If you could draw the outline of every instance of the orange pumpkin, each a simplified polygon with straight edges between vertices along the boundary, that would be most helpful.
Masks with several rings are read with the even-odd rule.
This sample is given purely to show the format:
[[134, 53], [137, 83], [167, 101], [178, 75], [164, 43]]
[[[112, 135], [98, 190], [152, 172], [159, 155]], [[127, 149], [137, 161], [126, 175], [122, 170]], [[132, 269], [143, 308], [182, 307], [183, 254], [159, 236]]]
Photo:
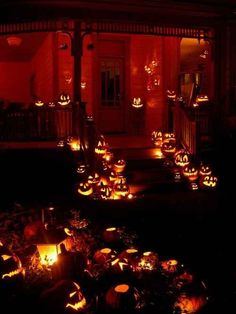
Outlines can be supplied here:
[[218, 178], [212, 174], [210, 175], [206, 175], [201, 177], [199, 183], [201, 187], [201, 188], [206, 189], [212, 189], [217, 187], [218, 183]]
[[183, 173], [184, 177], [188, 179], [188, 180], [192, 182], [192, 181], [196, 181], [198, 178], [198, 170], [195, 165], [191, 164], [188, 165], [184, 167], [183, 168]]
[[118, 160], [114, 163], [113, 168], [116, 173], [120, 173], [124, 171], [126, 164], [125, 160], [121, 159]]
[[104, 249], [97, 250], [94, 255], [93, 258], [95, 262], [99, 264], [103, 264], [107, 263], [107, 262], [115, 257], [115, 254], [113, 250], [109, 248], [102, 248]]
[[184, 313], [188, 314], [195, 313], [201, 309], [205, 304], [206, 306], [207, 301], [206, 297], [201, 295], [199, 296], [188, 296], [185, 294], [181, 294], [177, 299], [174, 305], [174, 309], [180, 311], [180, 313]]
[[79, 194], [87, 196], [92, 194], [93, 192], [93, 188], [91, 184], [89, 182], [85, 181], [84, 182], [80, 182], [79, 184], [78, 191]]
[[175, 154], [175, 162], [176, 166], [183, 167], [187, 166], [190, 162], [190, 156], [188, 152], [181, 150], [179, 151]]
[[114, 227], [108, 227], [110, 228], [106, 228], [103, 232], [103, 238], [106, 242], [110, 243], [112, 242], [116, 242], [120, 240], [120, 230], [118, 228]]
[[109, 308], [113, 310], [120, 311], [134, 310], [136, 305], [136, 299], [134, 289], [129, 284], [124, 283], [114, 286], [112, 286], [106, 293], [105, 298], [106, 304]]

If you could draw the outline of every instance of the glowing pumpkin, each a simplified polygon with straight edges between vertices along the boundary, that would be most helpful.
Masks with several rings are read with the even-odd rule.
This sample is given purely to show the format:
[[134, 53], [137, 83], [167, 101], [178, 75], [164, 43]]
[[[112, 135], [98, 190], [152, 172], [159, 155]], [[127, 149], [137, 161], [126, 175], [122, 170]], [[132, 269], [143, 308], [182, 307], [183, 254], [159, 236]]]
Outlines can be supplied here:
[[122, 176], [121, 176], [119, 177], [118, 177], [114, 183], [114, 187], [113, 188], [115, 195], [123, 197], [126, 197], [129, 193], [129, 187], [126, 182], [126, 178]]
[[120, 173], [124, 171], [126, 164], [125, 160], [121, 159], [118, 160], [114, 163], [113, 168], [116, 173]]
[[195, 313], [201, 309], [205, 304], [206, 306], [207, 301], [206, 297], [201, 295], [199, 296], [188, 296], [185, 294], [181, 294], [177, 299], [177, 300], [174, 305], [174, 309], [177, 310], [179, 310], [180, 313], [187, 313], [185, 314]]
[[89, 182], [85, 181], [84, 182], [80, 182], [79, 185], [78, 189], [78, 193], [86, 196], [91, 195], [93, 192], [93, 188], [92, 186]]
[[175, 100], [176, 98], [176, 94], [174, 90], [169, 90], [168, 88], [167, 93], [167, 98], [171, 100]]
[[112, 192], [112, 188], [108, 185], [107, 185], [104, 184], [100, 185], [99, 189], [100, 195], [102, 199], [107, 199], [111, 198]]
[[124, 261], [129, 265], [131, 269], [136, 269], [137, 265], [139, 261], [140, 256], [140, 252], [136, 249], [134, 248], [130, 248], [121, 252], [118, 256], [118, 257], [120, 261]]
[[199, 171], [199, 175], [203, 176], [207, 175], [211, 175], [212, 174], [212, 170], [210, 166], [210, 165], [205, 164], [201, 163], [200, 166]]
[[106, 242], [110, 243], [112, 242], [116, 242], [120, 240], [120, 230], [118, 228], [114, 227], [108, 227], [110, 228], [106, 228], [103, 232], [103, 238]]
[[24, 278], [25, 272], [19, 257], [17, 255], [6, 248], [0, 242], [0, 285], [3, 285], [3, 287], [13, 287], [14, 289], [14, 285], [21, 284]]
[[176, 138], [174, 133], [172, 133], [166, 132], [165, 134], [164, 132], [163, 142], [167, 142], [171, 141], [175, 143], [176, 142]]
[[92, 185], [96, 184], [94, 185], [98, 184], [98, 183], [100, 179], [100, 177], [98, 173], [96, 172], [94, 173], [89, 175], [88, 178], [88, 183]]
[[169, 156], [173, 156], [176, 150], [176, 146], [175, 142], [169, 141], [165, 141], [167, 142], [163, 142], [162, 147], [161, 149], [163, 154], [167, 157]]
[[180, 167], [184, 167], [188, 165], [190, 162], [190, 155], [185, 151], [181, 151], [175, 155], [175, 164]]
[[99, 138], [99, 139], [95, 148], [95, 153], [99, 155], [104, 155], [106, 152], [107, 148], [107, 144], [104, 137], [101, 135]]
[[184, 167], [183, 168], [183, 173], [184, 177], [185, 177], [190, 181], [196, 181], [198, 178], [198, 170], [194, 165], [190, 164]]
[[105, 298], [106, 304], [110, 309], [114, 310], [125, 311], [130, 310], [130, 311], [135, 309], [136, 303], [136, 298], [134, 290], [130, 285], [124, 283], [111, 287], [106, 293]]
[[35, 106], [40, 107], [44, 106], [44, 102], [42, 100], [38, 99], [35, 101]]
[[162, 131], [153, 131], [151, 136], [152, 142], [153, 142], [155, 146], [160, 147], [162, 146], [162, 142], [163, 136]]
[[69, 280], [61, 280], [52, 287], [47, 289], [42, 293], [40, 298], [42, 305], [46, 311], [46, 313], [52, 312], [53, 313], [69, 313], [82, 312], [86, 310], [89, 306], [87, 299], [81, 289], [80, 285], [73, 281]]
[[200, 180], [199, 185], [200, 183], [201, 188], [206, 189], [212, 189], [217, 187], [218, 183], [218, 178], [215, 176], [211, 174], [212, 175], [206, 175], [201, 177]]
[[108, 262], [109, 261], [114, 258], [115, 254], [113, 250], [109, 248], [102, 248], [104, 249], [97, 250], [94, 255], [93, 258], [96, 263], [100, 264], [104, 264]]
[[79, 162], [77, 166], [76, 172], [79, 174], [81, 174], [85, 173], [88, 167], [84, 162]]
[[178, 270], [179, 264], [177, 260], [171, 259], [169, 260], [163, 261], [161, 262], [161, 266], [164, 272], [169, 273], [174, 273]]
[[135, 271], [150, 271], [157, 270], [159, 260], [158, 255], [154, 252], [149, 251], [147, 252], [143, 252], [143, 253], [140, 257], [138, 261], [137, 265], [135, 269]]
[[70, 96], [70, 95], [65, 93], [61, 93], [59, 97], [58, 104], [62, 106], [65, 106], [69, 105], [70, 101], [71, 101]]

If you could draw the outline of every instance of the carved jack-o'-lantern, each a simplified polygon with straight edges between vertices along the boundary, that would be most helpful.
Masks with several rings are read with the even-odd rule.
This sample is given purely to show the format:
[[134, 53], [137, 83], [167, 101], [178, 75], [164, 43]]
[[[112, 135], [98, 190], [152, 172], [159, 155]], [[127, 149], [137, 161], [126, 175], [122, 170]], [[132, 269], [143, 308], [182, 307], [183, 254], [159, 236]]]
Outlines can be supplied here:
[[176, 150], [176, 146], [175, 142], [169, 141], [165, 141], [167, 142], [163, 142], [162, 147], [161, 149], [164, 155], [168, 157], [173, 156]]
[[156, 130], [158, 131], [153, 131], [151, 136], [152, 142], [153, 142], [155, 146], [160, 147], [162, 146], [162, 142], [163, 136], [162, 131], [158, 130], [160, 131]]
[[88, 183], [92, 184], [90, 185], [96, 184], [94, 185], [98, 184], [98, 183], [100, 179], [100, 177], [98, 173], [96, 172], [94, 173], [89, 175], [88, 178]]
[[106, 228], [103, 232], [103, 239], [107, 242], [111, 243], [112, 242], [116, 242], [120, 240], [120, 230], [118, 228], [114, 227], [108, 227], [110, 228]]
[[207, 175], [211, 175], [212, 174], [212, 170], [210, 166], [206, 164], [201, 163], [200, 166], [199, 171], [199, 175], [203, 176]]
[[174, 309], [179, 311], [180, 313], [184, 313], [188, 314], [195, 313], [201, 309], [207, 303], [207, 299], [205, 296], [201, 295], [193, 295], [189, 296], [185, 294], [181, 294], [177, 299], [174, 305]]
[[94, 259], [96, 263], [100, 264], [104, 264], [111, 260], [112, 259], [114, 259], [115, 255], [114, 251], [112, 249], [108, 248], [102, 248], [104, 249], [97, 250], [94, 255], [93, 259]]
[[91, 184], [89, 182], [85, 181], [86, 182], [80, 182], [79, 185], [78, 189], [78, 193], [86, 196], [91, 195], [93, 192], [93, 188]]
[[167, 98], [171, 100], [175, 100], [176, 98], [176, 92], [173, 90], [169, 90], [168, 88], [167, 93]]
[[84, 162], [79, 162], [77, 166], [76, 172], [79, 174], [81, 174], [85, 173], [88, 167]]
[[129, 187], [126, 182], [126, 178], [122, 176], [118, 177], [114, 183], [114, 188], [113, 186], [114, 194], [118, 196], [125, 197], [129, 194]]
[[106, 152], [107, 148], [107, 144], [104, 137], [101, 135], [98, 140], [97, 144], [95, 148], [95, 153], [99, 155], [104, 155]]
[[35, 101], [35, 106], [40, 107], [44, 106], [44, 102], [42, 100], [38, 99]]
[[164, 272], [169, 273], [174, 273], [178, 270], [179, 264], [177, 260], [171, 259], [169, 260], [163, 261], [161, 262], [161, 266]]
[[70, 95], [65, 93], [61, 93], [59, 97], [58, 104], [62, 106], [66, 106], [70, 103], [71, 99], [70, 100]]
[[190, 162], [190, 155], [185, 151], [181, 151], [175, 154], [175, 164], [180, 167], [184, 167], [188, 165]]
[[23, 280], [25, 272], [21, 262], [18, 256], [17, 255], [6, 248], [0, 242], [0, 283], [1, 285], [10, 284], [15, 285], [13, 284], [19, 283]]
[[118, 160], [114, 163], [113, 168], [116, 173], [120, 173], [124, 171], [126, 164], [125, 160], [121, 159]]
[[137, 249], [133, 248], [129, 248], [121, 252], [118, 256], [118, 257], [120, 261], [124, 261], [128, 264], [131, 269], [135, 270], [139, 261], [140, 253]]
[[136, 297], [135, 290], [129, 285], [124, 283], [112, 287], [108, 290], [105, 296], [106, 303], [108, 307], [114, 310], [125, 311], [130, 310], [130, 311], [135, 309], [137, 295]]
[[144, 252], [139, 259], [139, 260], [135, 269], [135, 271], [152, 271], [157, 269], [159, 259], [157, 254], [155, 252], [147, 251], [149, 252]]
[[112, 160], [114, 156], [113, 157], [113, 153], [108, 150], [107, 149], [104, 155], [103, 154], [103, 159], [108, 163], [110, 163]]
[[99, 190], [101, 198], [103, 199], [107, 199], [111, 198], [112, 193], [112, 189], [108, 184], [104, 184], [102, 182], [99, 186]]
[[190, 164], [184, 167], [183, 168], [183, 173], [184, 177], [185, 177], [190, 181], [196, 181], [198, 178], [198, 169], [192, 164]]
[[176, 138], [174, 133], [169, 132], [165, 132], [167, 133], [164, 133], [163, 140], [163, 142], [167, 142], [171, 141], [175, 143], [176, 142]]
[[47, 313], [73, 313], [82, 312], [86, 310], [89, 306], [88, 302], [84, 294], [81, 289], [80, 285], [73, 281], [69, 280], [61, 280], [54, 285], [54, 286], [50, 288], [45, 290], [41, 295], [41, 302], [45, 309]]
[[212, 175], [206, 175], [201, 177], [200, 180], [199, 185], [200, 183], [201, 188], [206, 189], [212, 189], [217, 187], [218, 183], [218, 178], [215, 176], [211, 174]]
[[196, 98], [196, 102], [199, 103], [204, 103], [209, 101], [209, 97], [206, 95], [198, 95]]

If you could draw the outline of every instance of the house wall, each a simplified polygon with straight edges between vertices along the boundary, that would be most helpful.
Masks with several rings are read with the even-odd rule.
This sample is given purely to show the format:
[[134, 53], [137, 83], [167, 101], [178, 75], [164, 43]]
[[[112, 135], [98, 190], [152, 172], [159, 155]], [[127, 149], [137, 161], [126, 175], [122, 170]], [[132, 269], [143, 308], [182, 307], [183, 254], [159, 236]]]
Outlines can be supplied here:
[[30, 64], [27, 62], [0, 62], [0, 98], [4, 103], [4, 107], [10, 102], [21, 102], [26, 104], [30, 101], [29, 82], [29, 74]]
[[50, 32], [36, 53], [31, 62], [31, 85], [30, 89], [32, 101], [33, 101], [35, 97], [41, 98], [40, 99], [45, 102], [49, 102], [54, 100], [54, 60], [57, 56], [52, 52], [54, 52], [53, 45], [53, 34]]

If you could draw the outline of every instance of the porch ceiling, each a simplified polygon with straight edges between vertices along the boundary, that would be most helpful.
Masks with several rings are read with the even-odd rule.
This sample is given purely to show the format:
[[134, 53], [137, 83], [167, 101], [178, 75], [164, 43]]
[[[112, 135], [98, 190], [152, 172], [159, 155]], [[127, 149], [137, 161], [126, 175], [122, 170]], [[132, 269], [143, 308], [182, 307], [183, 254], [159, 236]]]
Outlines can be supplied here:
[[50, 0], [21, 0], [23, 1], [2, 0], [0, 6], [0, 17], [1, 23], [49, 19], [68, 18], [84, 18], [93, 20], [110, 19], [110, 20], [154, 21], [162, 23], [187, 23], [193, 25], [197, 23], [207, 23], [227, 17], [234, 17], [236, 6], [235, 0], [202, 0], [192, 1], [170, 0], [143, 1], [141, 0], [121, 0], [117, 1], [111, 0], [103, 0], [99, 1], [87, 0], [82, 1], [70, 0], [66, 1]]

